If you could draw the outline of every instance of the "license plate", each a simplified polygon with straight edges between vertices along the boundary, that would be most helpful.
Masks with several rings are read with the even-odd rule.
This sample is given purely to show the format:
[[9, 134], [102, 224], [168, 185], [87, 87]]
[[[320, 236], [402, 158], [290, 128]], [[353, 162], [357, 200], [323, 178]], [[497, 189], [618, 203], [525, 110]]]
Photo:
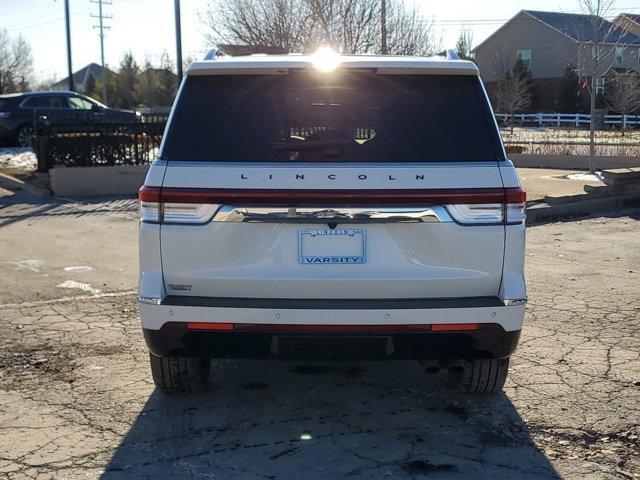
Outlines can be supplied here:
[[331, 230], [310, 229], [299, 231], [299, 243], [298, 247], [299, 259], [299, 263], [304, 264], [364, 264], [366, 260], [366, 232], [362, 229], [335, 229]]

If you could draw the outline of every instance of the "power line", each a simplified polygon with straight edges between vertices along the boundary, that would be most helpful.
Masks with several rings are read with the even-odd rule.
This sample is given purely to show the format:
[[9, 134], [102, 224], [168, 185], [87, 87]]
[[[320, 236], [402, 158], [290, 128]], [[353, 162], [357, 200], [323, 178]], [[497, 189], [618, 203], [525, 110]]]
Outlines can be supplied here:
[[[45, 21], [32, 24], [25, 24], [5, 29], [8, 32], [13, 32], [25, 30], [59, 22], [64, 21], [64, 16], [58, 16], [50, 20]], [[84, 9], [70, 14], [71, 17], [77, 16], [77, 15], [88, 12], [88, 9]], [[40, 18], [46, 18], [45, 16]]]

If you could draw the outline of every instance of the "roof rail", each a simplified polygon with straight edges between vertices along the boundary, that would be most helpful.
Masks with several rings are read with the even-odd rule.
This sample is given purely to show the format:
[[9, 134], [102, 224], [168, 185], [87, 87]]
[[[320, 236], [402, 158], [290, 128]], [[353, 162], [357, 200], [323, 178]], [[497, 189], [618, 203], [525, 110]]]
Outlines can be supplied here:
[[216, 60], [220, 57], [225, 55], [222, 51], [217, 48], [211, 48], [206, 54], [204, 58], [204, 60]]
[[448, 60], [458, 60], [460, 59], [455, 49], [447, 49], [444, 53], [445, 58]]

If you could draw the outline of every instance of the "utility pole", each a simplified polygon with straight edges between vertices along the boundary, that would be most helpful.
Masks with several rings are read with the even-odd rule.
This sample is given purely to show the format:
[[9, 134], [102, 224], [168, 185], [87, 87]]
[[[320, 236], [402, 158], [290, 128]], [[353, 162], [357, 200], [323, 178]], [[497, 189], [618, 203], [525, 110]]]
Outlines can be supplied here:
[[175, 16], [175, 23], [176, 45], [176, 61], [178, 80], [179, 84], [182, 80], [183, 75], [182, 54], [181, 29], [180, 8], [180, 0], [174, 0]]
[[387, 42], [387, 0], [381, 0], [381, 54], [385, 55], [388, 53]]
[[66, 37], [67, 51], [68, 82], [69, 91], [74, 91], [74, 83], [72, 67], [71, 41], [70, 26], [69, 0], [65, 0], [64, 6], [65, 12]]
[[103, 5], [112, 5], [111, 0], [90, 0], [91, 3], [98, 4], [98, 15], [91, 14], [91, 17], [99, 19], [99, 24], [92, 28], [99, 28], [101, 58], [102, 76], [103, 91], [102, 98], [102, 103], [107, 104], [108, 100], [108, 88], [107, 84], [108, 82], [107, 71], [105, 65], [104, 44], [105, 30], [107, 30], [111, 27], [105, 25], [105, 20], [114, 18], [112, 15], [107, 15], [103, 13]]

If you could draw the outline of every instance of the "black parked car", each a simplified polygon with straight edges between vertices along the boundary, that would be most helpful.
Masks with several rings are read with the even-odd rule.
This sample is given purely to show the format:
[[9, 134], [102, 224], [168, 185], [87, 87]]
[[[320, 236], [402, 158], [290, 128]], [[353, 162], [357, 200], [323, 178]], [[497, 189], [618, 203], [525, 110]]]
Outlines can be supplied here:
[[110, 108], [86, 96], [73, 92], [31, 92], [4, 95], [0, 95], [0, 144], [8, 144], [18, 146], [28, 146], [35, 127], [34, 123], [35, 117], [43, 115], [54, 119], [58, 116], [76, 113], [79, 114], [73, 118], [79, 121], [120, 121], [124, 122], [139, 121], [141, 115], [135, 111]]

